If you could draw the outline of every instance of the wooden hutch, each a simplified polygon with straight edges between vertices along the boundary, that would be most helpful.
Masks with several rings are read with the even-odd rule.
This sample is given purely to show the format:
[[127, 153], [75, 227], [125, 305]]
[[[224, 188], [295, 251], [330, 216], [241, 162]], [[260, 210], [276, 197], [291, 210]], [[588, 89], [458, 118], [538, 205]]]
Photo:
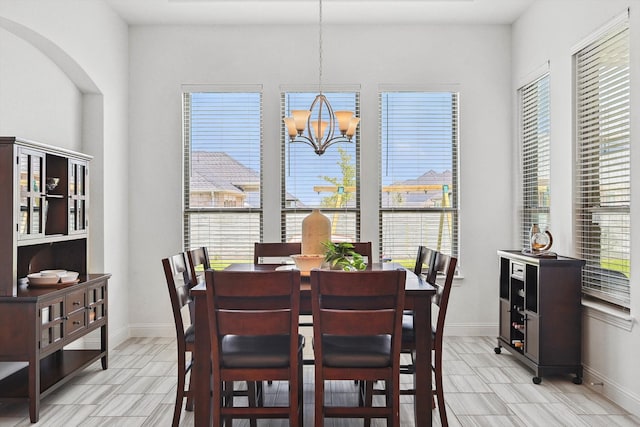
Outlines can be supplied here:
[[[88, 262], [89, 165], [91, 156], [15, 137], [0, 137], [0, 265], [0, 362], [27, 362], [27, 366], [0, 380], [0, 399], [28, 399], [31, 422], [38, 422], [40, 398], [59, 387], [80, 370], [100, 359], [103, 369], [107, 368], [108, 347], [107, 336], [107, 284], [110, 274], [88, 274]], [[61, 269], [79, 272], [78, 281], [63, 285], [36, 286], [28, 283], [27, 275], [46, 269]], [[98, 329], [101, 343], [97, 349], [67, 349], [68, 344]]]

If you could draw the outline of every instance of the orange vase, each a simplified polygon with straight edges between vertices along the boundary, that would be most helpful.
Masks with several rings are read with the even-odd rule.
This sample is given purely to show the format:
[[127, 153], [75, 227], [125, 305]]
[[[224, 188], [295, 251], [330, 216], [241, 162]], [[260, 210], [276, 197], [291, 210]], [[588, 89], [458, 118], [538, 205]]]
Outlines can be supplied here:
[[305, 217], [302, 223], [302, 241], [301, 248], [302, 254], [324, 254], [326, 251], [326, 247], [324, 247], [323, 242], [330, 241], [331, 235], [331, 222], [328, 217], [321, 213], [319, 209], [313, 209], [312, 213]]

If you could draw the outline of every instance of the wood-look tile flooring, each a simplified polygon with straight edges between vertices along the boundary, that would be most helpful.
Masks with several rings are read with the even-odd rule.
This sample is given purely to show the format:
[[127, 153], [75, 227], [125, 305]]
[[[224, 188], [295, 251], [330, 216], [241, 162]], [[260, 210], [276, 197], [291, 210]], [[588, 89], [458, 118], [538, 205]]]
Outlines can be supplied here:
[[[585, 386], [572, 384], [571, 377], [544, 378], [542, 384], [534, 385], [531, 380], [533, 374], [518, 363], [505, 351], [498, 355], [494, 353], [495, 339], [491, 337], [445, 337], [444, 367], [445, 395], [450, 426], [640, 426], [640, 420]], [[109, 369], [103, 372], [98, 361], [71, 381], [45, 398], [41, 404], [40, 420], [36, 426], [171, 426], [175, 386], [176, 350], [172, 338], [131, 338], [110, 353]], [[24, 402], [0, 403], [0, 426], [29, 426], [28, 407]], [[313, 426], [313, 367], [305, 367], [305, 426]], [[331, 386], [331, 399], [335, 401], [353, 399], [355, 387], [351, 382]], [[414, 426], [412, 396], [402, 396], [401, 426]], [[267, 400], [286, 397], [281, 388], [282, 384], [276, 383], [267, 388]], [[326, 426], [345, 427], [362, 425], [362, 420], [328, 420]], [[181, 426], [193, 426], [193, 412], [182, 412]], [[259, 421], [259, 426], [286, 426], [288, 422], [277, 420]], [[441, 425], [436, 410], [433, 418], [435, 427]], [[235, 421], [233, 425], [246, 426], [246, 421]], [[373, 421], [375, 426], [385, 426], [384, 421]], [[403, 376], [403, 381], [411, 382], [410, 376]]]

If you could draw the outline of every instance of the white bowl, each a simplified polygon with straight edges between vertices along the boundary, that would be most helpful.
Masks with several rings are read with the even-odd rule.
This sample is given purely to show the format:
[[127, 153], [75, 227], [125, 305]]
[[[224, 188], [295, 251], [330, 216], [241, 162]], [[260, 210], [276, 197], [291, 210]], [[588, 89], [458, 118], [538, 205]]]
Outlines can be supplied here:
[[321, 254], [296, 254], [291, 256], [295, 263], [297, 268], [302, 272], [308, 272], [314, 268], [319, 268], [322, 266], [325, 256]]
[[68, 283], [76, 281], [80, 273], [71, 271], [66, 271], [66, 273], [60, 276], [59, 276], [61, 284], [62, 283]]
[[30, 285], [53, 285], [59, 282], [59, 278], [57, 275], [43, 276], [39, 273], [32, 273], [27, 276], [28, 281]]
[[67, 273], [67, 271], [65, 270], [59, 269], [56, 269], [52, 270], [43, 270], [38, 273], [42, 276], [41, 277], [59, 277]]

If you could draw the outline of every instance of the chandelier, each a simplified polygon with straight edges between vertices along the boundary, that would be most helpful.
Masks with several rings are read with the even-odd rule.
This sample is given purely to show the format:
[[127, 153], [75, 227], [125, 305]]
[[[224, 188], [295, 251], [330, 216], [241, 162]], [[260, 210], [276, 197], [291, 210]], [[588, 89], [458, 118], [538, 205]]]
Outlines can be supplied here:
[[[317, 155], [322, 155], [329, 146], [341, 142], [351, 142], [360, 120], [352, 111], [334, 111], [326, 97], [322, 92], [322, 67], [323, 57], [322, 16], [322, 0], [319, 0], [319, 78], [318, 89], [319, 93], [315, 98], [308, 110], [291, 110], [292, 117], [283, 118], [291, 142], [300, 142], [310, 145]], [[336, 134], [336, 122], [338, 127], [339, 134]]]

